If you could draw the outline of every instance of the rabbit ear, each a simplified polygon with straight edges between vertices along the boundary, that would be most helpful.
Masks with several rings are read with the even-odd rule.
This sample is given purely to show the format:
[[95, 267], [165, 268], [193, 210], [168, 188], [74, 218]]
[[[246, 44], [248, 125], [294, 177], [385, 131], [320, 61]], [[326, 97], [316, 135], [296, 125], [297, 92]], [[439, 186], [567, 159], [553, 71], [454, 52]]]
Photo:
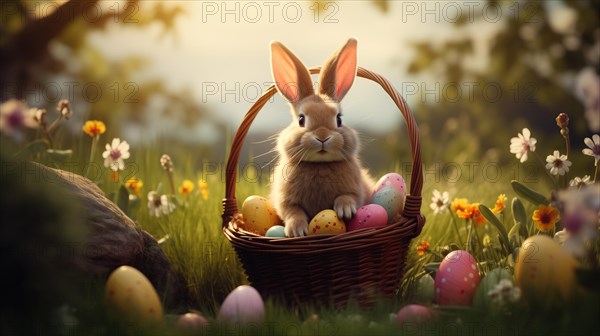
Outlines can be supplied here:
[[319, 79], [319, 89], [320, 93], [329, 96], [337, 101], [341, 101], [351, 87], [356, 76], [357, 68], [357, 39], [350, 38], [342, 48], [332, 55], [322, 68]]
[[278, 42], [271, 42], [271, 61], [273, 78], [279, 91], [289, 102], [294, 103], [306, 97], [314, 94], [312, 82], [309, 72], [302, 62], [288, 49], [282, 44]]

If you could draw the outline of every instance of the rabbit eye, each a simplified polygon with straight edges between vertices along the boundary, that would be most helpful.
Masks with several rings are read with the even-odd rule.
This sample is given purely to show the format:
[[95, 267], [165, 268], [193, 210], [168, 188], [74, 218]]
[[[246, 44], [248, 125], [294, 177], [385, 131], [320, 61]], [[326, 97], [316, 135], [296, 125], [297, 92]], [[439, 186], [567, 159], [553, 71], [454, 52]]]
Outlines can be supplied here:
[[337, 127], [341, 127], [342, 125], [342, 121], [341, 114], [338, 114], [337, 117]]
[[300, 128], [301, 127], [305, 127], [305, 116], [303, 115], [299, 115], [298, 120]]

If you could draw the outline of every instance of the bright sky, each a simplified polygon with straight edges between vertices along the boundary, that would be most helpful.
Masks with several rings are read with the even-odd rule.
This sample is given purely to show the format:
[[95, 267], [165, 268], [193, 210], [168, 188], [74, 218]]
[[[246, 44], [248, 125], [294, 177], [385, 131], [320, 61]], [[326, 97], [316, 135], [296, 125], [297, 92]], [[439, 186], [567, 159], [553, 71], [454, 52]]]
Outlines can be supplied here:
[[[390, 11], [384, 15], [369, 1], [340, 1], [327, 3], [326, 11], [319, 17], [315, 15], [312, 1], [288, 2], [266, 2], [178, 1], [188, 11], [177, 20], [177, 36], [168, 35], [161, 39], [162, 27], [158, 25], [138, 30], [134, 23], [129, 30], [126, 24], [116, 25], [101, 33], [95, 33], [91, 39], [106, 56], [113, 59], [135, 55], [142, 55], [150, 59], [152, 65], [139, 78], [160, 78], [174, 89], [191, 88], [197, 101], [204, 103], [235, 129], [252, 102], [271, 80], [269, 57], [269, 42], [278, 39], [295, 53], [307, 66], [319, 66], [350, 37], [358, 38], [358, 61], [360, 66], [379, 73], [391, 81], [401, 93], [408, 83], [416, 83], [421, 89], [434, 88], [434, 79], [410, 78], [405, 71], [413, 54], [409, 42], [423, 40], [440, 41], [457, 36], [456, 31], [449, 29], [459, 9], [468, 16], [469, 9], [457, 7], [463, 2], [390, 1]], [[358, 79], [342, 103], [345, 113], [345, 121], [348, 125], [374, 132], [390, 130], [401, 122], [401, 118], [388, 97], [374, 84]], [[290, 122], [289, 109], [283, 99], [278, 97], [264, 108], [251, 129], [276, 132]], [[461, 34], [469, 34], [477, 37], [476, 51], [479, 55], [469, 63], [474, 67], [485, 67], [486, 42], [501, 25], [502, 19], [495, 23], [487, 22], [463, 26]], [[209, 136], [208, 131], [200, 126], [185, 137]], [[154, 127], [164, 130], [168, 123], [153, 119]], [[468, 2], [475, 13], [484, 6]], [[409, 102], [420, 98], [419, 94], [407, 98]]]

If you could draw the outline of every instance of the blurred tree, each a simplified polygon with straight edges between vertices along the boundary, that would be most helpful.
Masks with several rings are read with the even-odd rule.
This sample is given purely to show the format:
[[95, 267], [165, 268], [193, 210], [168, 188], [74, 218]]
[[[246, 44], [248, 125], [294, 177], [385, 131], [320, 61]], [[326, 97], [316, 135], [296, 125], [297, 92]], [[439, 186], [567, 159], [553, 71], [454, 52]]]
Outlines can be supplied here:
[[[418, 104], [413, 108], [421, 126], [426, 162], [460, 162], [485, 159], [497, 162], [512, 162], [508, 154], [509, 140], [525, 127], [530, 128], [545, 152], [555, 148], [565, 151], [554, 119], [561, 111], [571, 115], [571, 140], [579, 151], [583, 145], [582, 138], [600, 130], [600, 91], [599, 64], [600, 54], [599, 1], [540, 1], [536, 0], [506, 1], [489, 0], [478, 4], [470, 3], [473, 10], [463, 6], [462, 16], [451, 22], [456, 36], [441, 43], [433, 41], [420, 41], [413, 44], [415, 55], [408, 67], [409, 73], [426, 78], [427, 90], [439, 91], [438, 102], [420, 86]], [[498, 25], [490, 43], [488, 53], [482, 56], [477, 28], [466, 34], [467, 25]], [[483, 56], [489, 59], [484, 67], [476, 66]]]
[[[178, 120], [182, 127], [193, 127], [200, 119], [223, 131], [224, 125], [193, 100], [188, 90], [174, 91], [166, 87], [160, 79], [140, 81], [134, 75], [148, 65], [142, 55], [130, 57], [116, 61], [107, 60], [88, 39], [92, 33], [108, 29], [115, 26], [143, 28], [158, 24], [164, 29], [159, 39], [169, 36], [176, 36], [175, 25], [177, 18], [185, 11], [180, 5], [166, 5], [161, 2], [144, 2], [137, 0], [104, 2], [97, 0], [43, 1], [8, 0], [1, 3], [0, 34], [0, 97], [2, 101], [12, 98], [27, 99], [32, 106], [47, 108], [50, 113], [55, 112], [52, 107], [62, 98], [69, 98], [78, 114], [76, 118], [96, 118], [104, 120], [116, 135], [124, 122], [146, 123], [149, 110], [161, 109], [163, 115], [171, 120]], [[81, 129], [79, 124], [71, 123], [74, 129]]]

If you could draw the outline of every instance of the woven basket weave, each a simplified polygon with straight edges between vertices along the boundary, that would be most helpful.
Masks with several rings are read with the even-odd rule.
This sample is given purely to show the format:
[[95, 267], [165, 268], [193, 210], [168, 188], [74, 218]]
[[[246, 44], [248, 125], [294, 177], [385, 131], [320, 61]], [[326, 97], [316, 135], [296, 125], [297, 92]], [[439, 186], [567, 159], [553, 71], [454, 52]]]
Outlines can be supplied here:
[[[234, 138], [226, 167], [226, 194], [223, 203], [222, 225], [224, 234], [231, 243], [243, 265], [250, 282], [263, 296], [277, 300], [282, 299], [290, 305], [307, 304], [342, 306], [352, 299], [364, 305], [369, 305], [379, 298], [391, 298], [396, 292], [401, 280], [410, 241], [420, 233], [425, 221], [420, 212], [423, 179], [418, 128], [406, 102], [387, 80], [379, 75], [359, 67], [356, 76], [371, 80], [381, 85], [400, 110], [406, 122], [412, 155], [412, 168], [409, 193], [406, 198], [404, 210], [398, 221], [385, 227], [364, 229], [335, 235], [320, 235], [291, 238], [268, 238], [238, 229], [234, 216], [239, 212], [235, 195], [237, 166], [242, 144], [251, 124], [260, 110], [277, 91], [272, 85], [253, 105], [245, 116]], [[318, 74], [321, 68], [310, 68], [310, 74]]]

